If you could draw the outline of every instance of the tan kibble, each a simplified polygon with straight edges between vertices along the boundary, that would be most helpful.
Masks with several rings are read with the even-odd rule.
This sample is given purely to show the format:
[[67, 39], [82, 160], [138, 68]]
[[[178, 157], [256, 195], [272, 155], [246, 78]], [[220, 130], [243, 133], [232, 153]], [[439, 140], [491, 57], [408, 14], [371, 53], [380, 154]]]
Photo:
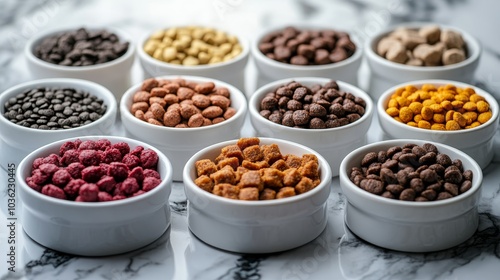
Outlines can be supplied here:
[[236, 109], [232, 108], [233, 107], [228, 107], [224, 113], [223, 115], [224, 119], [228, 119], [235, 115], [236, 113]]
[[440, 37], [441, 41], [445, 43], [447, 48], [455, 48], [462, 49], [464, 45], [464, 42], [462, 37], [460, 33], [450, 30], [443, 30]]
[[166, 101], [161, 97], [150, 97], [149, 102], [149, 104], [157, 103], [164, 107], [166, 106]]
[[151, 90], [150, 95], [152, 97], [161, 97], [163, 98], [168, 92], [165, 88], [161, 87], [156, 87]]
[[223, 121], [226, 119], [222, 117], [219, 117], [212, 119], [212, 123], [215, 124], [223, 122]]
[[144, 116], [144, 112], [140, 110], [137, 110], [134, 114], [135, 117], [143, 121], [147, 121], [146, 120]]
[[442, 60], [444, 65], [448, 65], [458, 63], [463, 61], [466, 59], [464, 51], [459, 49], [454, 48], [452, 49], [445, 50], [442, 56]]
[[439, 49], [427, 44], [421, 44], [417, 46], [416, 46], [414, 50], [413, 51], [414, 57], [422, 60], [426, 65], [430, 64], [434, 64], [438, 65], [440, 63], [441, 59], [442, 53]]
[[225, 96], [223, 97], [229, 98], [230, 96], [230, 94], [229, 89], [228, 89], [225, 87], [218, 87], [214, 90], [213, 94], [220, 95]]
[[408, 50], [413, 50], [416, 46], [421, 44], [426, 43], [426, 39], [424, 37], [420, 36], [418, 32], [411, 30], [409, 30], [409, 31], [401, 33], [400, 37], [400, 41], [403, 43], [404, 47]]
[[154, 114], [149, 110], [145, 112], [144, 117], [145, 120], [148, 121], [151, 119], [155, 119]]
[[175, 59], [176, 59], [177, 53], [177, 49], [174, 47], [168, 47], [163, 50], [162, 57], [164, 61], [169, 62]]
[[163, 124], [157, 120], [153, 118], [151, 118], [147, 120], [147, 122], [154, 125], [163, 126]]
[[391, 47], [392, 46], [399, 43], [399, 42], [396, 38], [388, 37], [384, 37], [386, 38], [382, 38], [377, 45], [377, 54], [378, 54], [385, 57], [386, 54]]
[[172, 104], [178, 103], [179, 101], [179, 99], [177, 95], [173, 94], [168, 94], [164, 96], [164, 100], [165, 100], [167, 106], [171, 105]]
[[201, 83], [196, 85], [195, 88], [196, 91], [202, 94], [207, 94], [211, 92], [215, 87], [215, 84], [212, 82], [204, 82], [206, 83]]
[[440, 39], [441, 31], [438, 25], [428, 25], [428, 26], [424, 26], [420, 28], [418, 32], [421, 37], [425, 38], [426, 42], [429, 44], [433, 44], [437, 43]]
[[408, 55], [407, 55], [405, 47], [401, 43], [397, 43], [393, 45], [392, 45], [388, 50], [385, 57], [389, 60], [398, 63], [405, 63], [408, 59]]

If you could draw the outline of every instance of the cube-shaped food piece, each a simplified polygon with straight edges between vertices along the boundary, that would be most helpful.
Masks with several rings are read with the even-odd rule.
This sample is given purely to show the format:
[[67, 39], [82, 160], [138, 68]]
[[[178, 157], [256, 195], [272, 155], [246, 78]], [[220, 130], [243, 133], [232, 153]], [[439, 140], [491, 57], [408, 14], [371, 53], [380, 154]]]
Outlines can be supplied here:
[[252, 188], [244, 188], [240, 189], [239, 194], [239, 199], [242, 200], [258, 200], [259, 198], [259, 190], [256, 188], [250, 187]]
[[260, 173], [259, 171], [249, 171], [241, 175], [241, 178], [239, 182], [239, 186], [243, 188], [257, 188], [261, 192], [264, 188], [264, 183], [261, 178]]
[[286, 163], [289, 167], [290, 168], [298, 168], [302, 165], [302, 161], [301, 157], [295, 156], [297, 155], [287, 154], [284, 159]]
[[237, 170], [235, 172], [236, 178], [236, 182], [239, 182], [241, 180], [241, 176], [245, 173], [249, 171], [250, 170], [246, 168], [241, 166], [238, 166]]
[[222, 154], [220, 154], [214, 159], [214, 163], [217, 164], [221, 161], [227, 158]]
[[261, 176], [261, 178], [264, 183], [265, 187], [276, 188], [282, 188], [283, 186], [283, 176], [284, 178], [283, 172], [273, 168], [265, 168], [260, 170]]
[[222, 169], [223, 167], [228, 166], [232, 167], [232, 168], [235, 172], [239, 166], [240, 162], [239, 162], [238, 158], [234, 157], [229, 157], [231, 158], [225, 158], [219, 161], [218, 161], [217, 165], [218, 169]]
[[224, 197], [232, 199], [238, 199], [240, 190], [240, 187], [233, 185], [225, 183], [221, 184], [217, 184], [215, 185], [213, 190], [213, 194]]
[[255, 137], [250, 137], [252, 138], [240, 138], [237, 143], [238, 147], [242, 150], [250, 146], [257, 145], [257, 147], [260, 143], [260, 142], [259, 138]]
[[276, 195], [276, 199], [284, 198], [294, 196], [296, 195], [295, 190], [293, 187], [284, 187], [280, 189]]
[[268, 168], [269, 166], [268, 162], [263, 160], [263, 161], [256, 162], [252, 162], [245, 160], [244, 159], [241, 166], [247, 169], [252, 170], [259, 170], [264, 168]]
[[297, 184], [295, 187], [295, 191], [297, 194], [301, 194], [309, 191], [315, 187], [313, 180], [307, 177], [302, 177], [302, 179]]
[[243, 151], [244, 160], [247, 160], [253, 162], [262, 161], [264, 158], [264, 156], [262, 152], [261, 151], [260, 146], [256, 145], [255, 145], [245, 148]]
[[285, 161], [282, 159], [280, 159], [276, 161], [271, 165], [271, 168], [273, 168], [277, 169], [281, 171], [283, 171], [289, 168]]
[[221, 183], [235, 184], [236, 182], [236, 176], [234, 171], [231, 166], [227, 165], [220, 170], [216, 172], [211, 174], [210, 177], [214, 182], [214, 184], [223, 184]]
[[210, 179], [210, 177], [206, 175], [203, 175], [195, 179], [194, 183], [199, 187], [204, 190], [208, 192], [212, 192], [214, 187], [214, 183], [212, 179]]
[[318, 162], [318, 158], [313, 154], [303, 154], [302, 157], [302, 165], [306, 164], [308, 162], [312, 161], [318, 164], [319, 164]]
[[297, 168], [290, 168], [282, 172], [284, 173], [283, 182], [286, 187], [287, 186], [294, 187], [302, 179], [302, 175], [300, 173]]
[[315, 179], [319, 177], [319, 172], [318, 167], [319, 169], [318, 163], [314, 161], [309, 161], [305, 163], [299, 168], [299, 171], [303, 177], [304, 176], [313, 179]]
[[259, 199], [262, 200], [271, 200], [276, 198], [276, 191], [272, 189], [268, 188], [265, 188], [261, 193]]
[[197, 176], [205, 175], [209, 175], [217, 171], [217, 167], [215, 164], [215, 163], [208, 159], [203, 159], [196, 162], [195, 165], [197, 173]]
[[243, 154], [241, 150], [238, 146], [239, 145], [229, 145], [227, 146], [222, 148], [221, 150], [221, 154], [225, 157], [227, 158], [234, 157], [238, 158], [240, 162], [243, 160]]
[[261, 150], [264, 155], [264, 159], [270, 164], [272, 164], [276, 161], [280, 159], [282, 159], [282, 155], [277, 144], [271, 144], [269, 145], [263, 145], [261, 146]]

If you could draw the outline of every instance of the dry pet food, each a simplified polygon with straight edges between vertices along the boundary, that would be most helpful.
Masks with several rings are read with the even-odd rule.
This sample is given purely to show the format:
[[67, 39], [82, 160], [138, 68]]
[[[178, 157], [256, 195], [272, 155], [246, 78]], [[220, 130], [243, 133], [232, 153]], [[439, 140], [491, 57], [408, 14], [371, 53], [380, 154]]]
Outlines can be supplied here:
[[87, 66], [105, 63], [117, 59], [127, 52], [129, 46], [129, 42], [120, 42], [119, 38], [116, 34], [103, 30], [93, 31], [83, 28], [74, 31], [66, 32], [46, 38], [39, 45], [35, 47], [34, 54], [37, 57], [47, 62], [64, 66]]
[[33, 161], [31, 175], [26, 178], [26, 183], [34, 190], [55, 198], [83, 202], [96, 202], [118, 200], [140, 195], [153, 189], [161, 183], [161, 178], [157, 171], [158, 155], [152, 150], [138, 146], [131, 150], [127, 143], [121, 142], [113, 144], [107, 139], [91, 140], [82, 141], [78, 139], [64, 143], [60, 148], [59, 154], [51, 154], [46, 157], [37, 158]]
[[356, 46], [351, 40], [347, 33], [331, 29], [319, 30], [299, 30], [293, 27], [288, 27], [283, 30], [276, 31], [268, 34], [262, 39], [258, 46], [260, 51], [269, 58], [280, 62], [297, 65], [319, 65], [335, 63], [342, 61], [352, 56], [356, 50]]
[[402, 147], [396, 146], [376, 152], [367, 153], [363, 158], [359, 166], [350, 169], [350, 180], [360, 188], [371, 193], [388, 198], [409, 201], [416, 201], [421, 202], [448, 199], [459, 195], [469, 190], [472, 186], [473, 174], [471, 170], [464, 170], [462, 162], [458, 159], [453, 160], [447, 155], [439, 152], [435, 145], [427, 143], [422, 146], [414, 144], [406, 144]]
[[417, 29], [413, 29], [401, 27], [380, 40], [376, 48], [377, 54], [393, 62], [415, 66], [439, 66], [455, 64], [465, 60], [467, 57], [467, 52], [466, 45], [460, 33], [450, 30], [442, 29], [434, 24]]
[[221, 149], [221, 153], [214, 160], [206, 159], [199, 160], [195, 164], [197, 176], [195, 184], [206, 191], [225, 198], [244, 200], [267, 200], [284, 198], [304, 193], [316, 187], [320, 182], [319, 166], [317, 157], [312, 154], [305, 154], [300, 157], [292, 154], [282, 155], [277, 144], [261, 145], [259, 138], [242, 138], [234, 145], [230, 145]]
[[362, 117], [365, 112], [366, 102], [361, 98], [341, 90], [335, 81], [331, 81], [323, 85], [316, 85], [309, 87], [293, 81], [278, 88], [273, 92], [268, 93], [260, 102], [260, 115], [269, 120], [275, 123], [291, 127], [316, 129], [333, 128], [342, 126], [356, 121]]
[[144, 44], [143, 48], [145, 52], [154, 58], [168, 63], [189, 66], [220, 63], [231, 60], [241, 54], [242, 48], [236, 36], [230, 35], [222, 31], [211, 28], [194, 26], [187, 27], [178, 27], [159, 30], [153, 33]]
[[460, 88], [450, 84], [438, 87], [430, 84], [426, 84], [419, 88], [409, 85], [397, 89], [391, 97], [387, 106], [386, 112], [397, 121], [405, 123], [411, 126], [425, 129], [440, 130], [456, 130], [473, 128], [485, 123], [492, 118], [492, 112], [488, 103], [485, 98], [477, 94], [473, 88]]
[[102, 100], [87, 92], [71, 88], [48, 88], [41, 87], [33, 89], [29, 89], [9, 99], [4, 105], [5, 111], [4, 116], [10, 121], [22, 126], [37, 129], [50, 130], [67, 129], [79, 127], [93, 122], [99, 119], [105, 114], [107, 107]]
[[133, 97], [133, 103], [131, 107], [131, 113], [136, 117], [151, 124], [162, 126], [181, 128], [188, 128], [206, 126], [222, 122], [230, 118], [236, 114], [236, 110], [231, 107], [230, 91], [224, 87], [216, 87], [213, 82], [206, 82], [202, 83], [188, 82], [182, 79], [168, 80], [157, 80], [153, 78], [144, 81], [140, 91], [136, 92]]

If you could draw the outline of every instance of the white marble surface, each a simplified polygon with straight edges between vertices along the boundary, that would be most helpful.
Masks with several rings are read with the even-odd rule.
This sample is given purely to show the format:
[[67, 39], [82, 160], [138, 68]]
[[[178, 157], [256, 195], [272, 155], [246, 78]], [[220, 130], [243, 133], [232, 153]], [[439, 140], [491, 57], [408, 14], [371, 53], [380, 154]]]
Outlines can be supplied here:
[[[175, 183], [170, 201], [172, 212], [172, 224], [168, 232], [151, 245], [131, 253], [101, 258], [86, 258], [60, 254], [37, 244], [22, 231], [22, 224], [16, 220], [15, 246], [16, 261], [14, 273], [8, 271], [7, 257], [9, 241], [6, 183], [8, 178], [5, 168], [8, 163], [17, 162], [16, 151], [0, 142], [0, 256], [0, 279], [105, 279], [114, 280], [139, 279], [497, 279], [500, 272], [500, 157], [500, 136], [495, 135], [495, 161], [484, 170], [483, 197], [480, 204], [480, 226], [475, 235], [468, 241], [452, 249], [429, 254], [411, 254], [386, 250], [367, 244], [348, 231], [343, 222], [345, 200], [340, 191], [338, 179], [334, 179], [328, 205], [329, 222], [326, 229], [315, 241], [296, 249], [271, 255], [242, 255], [225, 252], [206, 245], [193, 236], [187, 228], [186, 204], [182, 183]], [[307, 0], [285, 1], [216, 0], [154, 1], [80, 1], [62, 0], [30, 1], [0, 0], [0, 91], [24, 81], [30, 80], [21, 50], [27, 40], [37, 32], [58, 26], [87, 24], [119, 27], [139, 39], [142, 34], [158, 27], [187, 24], [203, 24], [241, 30], [251, 39], [262, 28], [272, 25], [300, 22], [327, 24], [353, 32], [362, 39], [388, 24], [406, 21], [425, 20], [454, 25], [474, 34], [483, 45], [484, 51], [476, 77], [476, 84], [492, 93], [498, 98], [500, 94], [500, 74], [497, 70], [500, 65], [500, 37], [496, 36], [494, 27], [500, 24], [497, 14], [500, 6], [498, 1], [448, 0], [444, 1], [362, 0], [340, 1]], [[250, 64], [247, 70], [247, 96], [255, 89], [256, 75], [254, 67]], [[382, 138], [378, 124], [375, 118], [368, 135], [371, 143]], [[133, 69], [133, 83], [140, 82], [144, 76], [137, 62]], [[253, 130], [248, 121], [243, 129], [243, 136], [253, 135]], [[367, 68], [360, 70], [361, 86], [366, 83]], [[118, 123], [115, 134], [122, 135], [122, 129]]]

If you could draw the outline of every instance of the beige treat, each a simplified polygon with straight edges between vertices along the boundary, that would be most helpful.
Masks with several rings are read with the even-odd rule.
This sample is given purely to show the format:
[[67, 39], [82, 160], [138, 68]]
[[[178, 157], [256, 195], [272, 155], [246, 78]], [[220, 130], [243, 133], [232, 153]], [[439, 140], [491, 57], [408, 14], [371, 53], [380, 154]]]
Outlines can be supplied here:
[[417, 58], [413, 58], [409, 59], [405, 64], [407, 65], [416, 66], [423, 66], [423, 64], [424, 64], [422, 60]]
[[387, 36], [393, 38], [395, 38], [393, 39], [401, 40], [404, 35], [410, 31], [408, 28], [403, 27], [399, 27], [396, 29]]
[[453, 48], [445, 51], [442, 56], [442, 61], [444, 65], [448, 65], [458, 63], [466, 59], [464, 50]]
[[443, 30], [440, 37], [441, 41], [445, 43], [447, 48], [449, 49], [454, 48], [462, 49], [464, 45], [464, 42], [462, 37], [460, 33], [449, 30]]
[[386, 38], [382, 38], [377, 45], [377, 54], [381, 56], [385, 56], [390, 47], [395, 44], [397, 44], [400, 42], [396, 39], [391, 37], [384, 37]]
[[424, 63], [425, 65], [430, 66], [436, 66], [440, 64], [441, 58], [443, 52], [438, 48], [427, 44], [420, 44], [422, 45], [418, 45], [413, 51], [413, 54], [415, 58], [421, 59]]
[[199, 59], [191, 56], [187, 56], [182, 62], [183, 65], [190, 66], [198, 65], [200, 64]]
[[413, 50], [418, 45], [426, 43], [426, 39], [424, 37], [420, 36], [418, 32], [413, 30], [409, 30], [409, 31], [400, 33], [402, 34], [400, 39], [404, 46], [409, 50]]
[[434, 44], [439, 41], [441, 35], [441, 31], [438, 25], [428, 25], [428, 26], [424, 26], [420, 28], [418, 32], [421, 37], [425, 38], [426, 42], [431, 45]]
[[163, 56], [162, 54], [163, 60], [168, 62], [173, 60], [176, 59], [177, 51], [175, 47], [168, 47], [163, 50]]
[[398, 42], [390, 47], [385, 56], [388, 60], [398, 63], [405, 63], [408, 59], [408, 57], [406, 53], [406, 49], [403, 45], [402, 43]]

